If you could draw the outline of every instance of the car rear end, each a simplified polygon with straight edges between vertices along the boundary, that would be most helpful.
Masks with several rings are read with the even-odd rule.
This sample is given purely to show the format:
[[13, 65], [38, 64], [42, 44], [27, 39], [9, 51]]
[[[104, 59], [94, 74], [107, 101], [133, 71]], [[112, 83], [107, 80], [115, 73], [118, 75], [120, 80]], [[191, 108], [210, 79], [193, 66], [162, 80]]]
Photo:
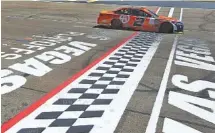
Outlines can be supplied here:
[[111, 11], [104, 10], [100, 12], [98, 17], [97, 20], [97, 24], [100, 25], [109, 26], [111, 23], [111, 19], [112, 21], [113, 15], [114, 13]]
[[175, 18], [163, 16], [159, 16], [159, 18], [164, 20], [165, 21], [170, 21], [168, 22], [172, 23], [174, 31], [172, 32], [177, 33], [182, 33], [184, 30], [184, 26], [183, 22], [180, 21]]
[[183, 33], [184, 29], [184, 25], [183, 22], [179, 21], [172, 21], [173, 24], [175, 28], [174, 27], [174, 32], [179, 33]]

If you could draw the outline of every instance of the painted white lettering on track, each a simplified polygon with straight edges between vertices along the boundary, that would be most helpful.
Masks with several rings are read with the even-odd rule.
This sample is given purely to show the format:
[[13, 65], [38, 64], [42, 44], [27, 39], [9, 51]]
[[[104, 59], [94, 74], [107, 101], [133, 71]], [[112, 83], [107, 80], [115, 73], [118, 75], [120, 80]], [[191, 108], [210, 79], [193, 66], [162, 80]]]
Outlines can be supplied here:
[[12, 73], [14, 73], [10, 70], [4, 69], [2, 70], [1, 71], [1, 94], [5, 94], [10, 92], [20, 87], [26, 83], [26, 81], [27, 81], [25, 77], [17, 75], [13, 75]]
[[47, 51], [49, 52], [45, 52], [40, 55], [34, 56], [39, 59], [47, 62], [48, 61], [50, 62], [48, 63], [55, 64], [62, 64], [67, 62], [71, 60], [71, 57], [69, 55], [63, 54], [59, 52], [53, 51]]
[[[7, 54], [1, 55], [1, 59], [2, 58], [10, 60], [17, 59], [23, 56], [19, 54], [15, 54], [9, 53]], [[3, 53], [3, 52], [2, 51], [2, 53]], [[4, 51], [4, 53], [5, 53], [5, 52]]]
[[53, 46], [57, 44], [55, 43], [54, 43], [46, 41], [34, 41], [29, 43], [33, 45], [46, 46]]
[[208, 90], [208, 93], [210, 97], [211, 98], [215, 99], [215, 91]]
[[19, 53], [23, 52], [23, 54], [31, 54], [35, 52], [36, 51], [26, 49], [18, 48], [11, 48], [9, 49], [13, 49], [15, 53]]
[[173, 120], [169, 118], [165, 118], [164, 120], [163, 131], [162, 129], [163, 133], [203, 133], [199, 131], [183, 124], [174, 120]]
[[182, 52], [184, 51], [177, 50], [176, 52], [176, 56], [179, 56], [177, 55], [181, 56], [188, 57], [200, 60], [211, 62], [215, 62], [213, 57], [211, 56], [200, 56], [194, 53], [187, 53], [189, 54]]
[[68, 33], [72, 36], [81, 36], [86, 34], [87, 33], [74, 32], [70, 32]]
[[191, 42], [187, 41], [179, 41], [179, 44], [183, 45], [190, 46], [198, 48], [208, 49], [207, 45], [205, 44], [199, 44], [197, 45]]
[[182, 45], [178, 45], [177, 48], [183, 51], [194, 53], [198, 54], [211, 55], [210, 51], [209, 53], [208, 50], [202, 50], [202, 49], [199, 51], [192, 49], [190, 49], [190, 46]]
[[[65, 45], [64, 45], [62, 46], [61, 46], [57, 48], [56, 48], [53, 50], [60, 51], [61, 51], [68, 54], [72, 52], [74, 52], [74, 54], [72, 55], [81, 55], [83, 52], [83, 50], [76, 49]], [[80, 54], [80, 53], [81, 53], [81, 54]]]
[[[97, 45], [95, 44], [89, 43], [77, 41], [72, 41], [74, 42], [71, 42], [68, 44], [77, 48], [79, 48], [83, 50], [87, 51], [91, 49], [91, 47], [95, 47]], [[87, 47], [88, 46], [90, 47]]]
[[[51, 71], [53, 69], [46, 65], [47, 62], [52, 64], [56, 64], [57, 65], [65, 63], [71, 60], [73, 55], [74, 56], [78, 56], [91, 49], [91, 48], [96, 46], [96, 44], [75, 41], [69, 43], [70, 47], [68, 46], [62, 45], [54, 49], [56, 51], [47, 51], [41, 54], [31, 58], [24, 60], [24, 63], [17, 63], [10, 66], [7, 68], [13, 69], [11, 70], [4, 70], [1, 75], [2, 79], [2, 94], [8, 93], [16, 89], [17, 89], [26, 83], [26, 78], [22, 76], [17, 75], [13, 75], [13, 70], [30, 75], [39, 77], [44, 75]], [[27, 55], [29, 55], [36, 52], [36, 50], [43, 50], [47, 48], [48, 47], [56, 46], [56, 44], [61, 43], [67, 41], [72, 41], [72, 37], [85, 35], [85, 33], [75, 32], [68, 32], [64, 34], [58, 34], [52, 37], [34, 35], [31, 37], [36, 38], [36, 41], [33, 41], [28, 44], [21, 44], [26, 47], [26, 49], [22, 48], [11, 48], [11, 50], [14, 50], [14, 53], [9, 53], [1, 52], [1, 57], [5, 59], [10, 59], [8, 60], [17, 59], [23, 56], [22, 55], [22, 54]], [[67, 55], [71, 53], [73, 54], [71, 55]], [[40, 39], [42, 40], [38, 40], [38, 38]], [[59, 52], [62, 51], [62, 53]]]
[[180, 42], [179, 40], [179, 45], [177, 46], [176, 55], [176, 60], [173, 62], [177, 65], [185, 66], [190, 67], [207, 70], [210, 71], [215, 71], [215, 63], [214, 59], [211, 55], [211, 53], [208, 47], [207, 46], [206, 42], [196, 39], [181, 38]]
[[29, 58], [31, 59], [24, 60], [24, 63], [17, 63], [13, 65], [9, 66], [9, 68], [25, 73], [35, 76], [42, 76], [51, 71], [52, 69], [43, 63], [34, 58]]
[[[31, 58], [24, 60], [24, 63], [17, 63], [10, 66], [7, 68], [13, 69], [9, 71], [14, 70], [23, 73], [39, 77], [43, 76], [49, 72], [53, 69], [46, 65], [46, 63], [48, 63], [58, 65], [63, 64], [69, 61], [74, 57], [71, 56], [79, 56], [88, 51], [94, 47], [98, 45], [97, 44], [89, 43], [78, 41], [73, 41], [66, 44], [70, 46], [62, 45], [54, 49], [56, 51], [47, 51], [41, 54]], [[75, 32], [69, 32], [65, 34], [58, 34], [55, 36], [51, 37], [43, 36], [39, 36], [33, 35], [33, 37], [37, 38], [41, 38], [44, 40], [37, 41], [33, 41], [28, 44], [23, 44], [21, 45], [26, 46], [27, 49], [17, 48], [11, 48], [15, 53], [13, 54], [5, 54], [5, 52], [1, 52], [2, 58], [7, 59], [17, 59], [23, 56], [21, 54], [31, 54], [35, 52], [34, 50], [44, 50], [47, 46], [49, 47], [54, 46], [58, 43], [61, 43], [65, 41], [70, 41], [72, 40], [72, 36], [80, 36], [85, 35], [85, 33]], [[1, 84], [4, 89], [3, 94], [8, 93], [16, 89], [25, 84], [26, 80], [27, 79], [21, 76], [15, 75], [3, 74], [8, 76], [3, 77], [2, 75], [3, 80], [3, 84]], [[11, 80], [15, 80], [13, 79], [17, 79], [13, 84]], [[20, 84], [15, 83], [19, 81]], [[4, 73], [8, 72], [9, 70], [8, 71], [4, 71]], [[20, 53], [20, 54], [14, 54], [16, 53]]]
[[46, 48], [47, 47], [33, 45], [27, 44], [23, 44], [23, 46], [25, 46], [29, 49], [38, 48], [35, 50], [42, 50]]
[[87, 35], [88, 38], [94, 39], [105, 40], [109, 40], [111, 38], [108, 37], [95, 35]]
[[[205, 99], [192, 96], [176, 92], [170, 91], [169, 94], [168, 103], [183, 110], [188, 112], [205, 120], [214, 124], [215, 124], [215, 101], [213, 101]], [[202, 107], [205, 107], [211, 110], [211, 111], [206, 110], [195, 105], [198, 105]]]
[[201, 61], [200, 61], [193, 59], [181, 56], [176, 55], [176, 59], [178, 59], [174, 61], [176, 65], [178, 65], [190, 67], [201, 69], [212, 71], [215, 71], [215, 65], [211, 64]]
[[205, 89], [211, 88], [209, 89], [214, 89], [215, 92], [215, 83], [203, 80], [197, 80], [190, 83], [188, 83], [188, 77], [183, 75], [182, 75], [177, 74], [173, 76], [172, 79], [172, 83], [176, 86], [182, 89], [192, 92], [199, 92]]

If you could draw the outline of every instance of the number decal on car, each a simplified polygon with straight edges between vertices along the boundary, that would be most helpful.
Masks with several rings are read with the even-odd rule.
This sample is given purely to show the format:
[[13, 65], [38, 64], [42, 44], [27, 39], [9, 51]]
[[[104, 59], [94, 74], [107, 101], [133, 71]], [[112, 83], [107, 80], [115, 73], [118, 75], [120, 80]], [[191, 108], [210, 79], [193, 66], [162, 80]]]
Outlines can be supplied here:
[[137, 17], [133, 25], [134, 26], [142, 26], [144, 22], [145, 18], [141, 17]]
[[149, 24], [153, 26], [158, 27], [160, 23], [158, 19], [150, 18], [149, 23]]
[[128, 15], [121, 15], [120, 18], [121, 22], [124, 23], [128, 23], [130, 19], [130, 16]]

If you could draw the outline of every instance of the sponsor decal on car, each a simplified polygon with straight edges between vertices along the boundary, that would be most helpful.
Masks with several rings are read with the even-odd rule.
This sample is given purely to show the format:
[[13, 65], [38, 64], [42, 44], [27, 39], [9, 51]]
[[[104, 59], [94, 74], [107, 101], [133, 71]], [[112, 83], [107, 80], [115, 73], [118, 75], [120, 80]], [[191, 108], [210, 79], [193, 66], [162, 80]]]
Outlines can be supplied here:
[[130, 16], [128, 15], [121, 15], [120, 18], [121, 22], [124, 23], [128, 23], [130, 19]]

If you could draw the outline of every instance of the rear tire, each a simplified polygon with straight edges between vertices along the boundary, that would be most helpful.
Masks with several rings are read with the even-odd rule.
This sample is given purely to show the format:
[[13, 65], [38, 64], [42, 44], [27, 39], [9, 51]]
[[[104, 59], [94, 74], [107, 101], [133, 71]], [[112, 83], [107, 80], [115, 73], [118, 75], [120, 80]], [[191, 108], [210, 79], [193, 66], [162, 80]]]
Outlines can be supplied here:
[[173, 33], [173, 28], [172, 24], [168, 22], [165, 22], [160, 26], [159, 31], [161, 33]]
[[114, 19], [111, 21], [111, 28], [116, 29], [121, 29], [122, 27], [122, 22], [120, 20]]

